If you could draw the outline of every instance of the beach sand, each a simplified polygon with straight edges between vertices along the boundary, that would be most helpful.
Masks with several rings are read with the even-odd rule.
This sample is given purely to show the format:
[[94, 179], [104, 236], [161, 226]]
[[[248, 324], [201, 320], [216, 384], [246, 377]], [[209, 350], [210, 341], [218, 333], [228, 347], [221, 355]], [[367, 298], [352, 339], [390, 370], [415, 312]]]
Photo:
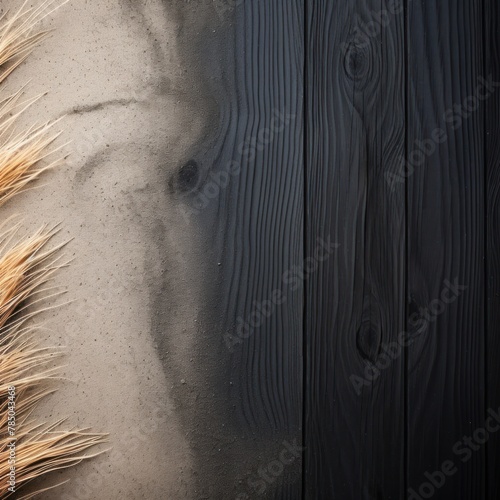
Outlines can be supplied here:
[[[23, 222], [20, 236], [31, 233], [41, 225], [61, 223], [61, 231], [53, 242], [70, 241], [63, 252], [73, 262], [55, 276], [53, 284], [67, 289], [65, 296], [45, 302], [44, 306], [73, 301], [42, 315], [49, 330], [39, 333], [42, 345], [65, 346], [63, 379], [56, 384], [58, 390], [36, 412], [37, 418], [52, 421], [68, 417], [65, 427], [90, 427], [95, 431], [108, 432], [111, 451], [71, 469], [56, 473], [36, 484], [44, 487], [70, 480], [66, 485], [40, 496], [44, 499], [165, 499], [192, 498], [192, 454], [172, 396], [196, 371], [189, 353], [193, 345], [200, 300], [200, 279], [190, 253], [195, 238], [168, 196], [172, 175], [188, 158], [189, 147], [204, 134], [212, 113], [194, 81], [195, 75], [182, 65], [177, 44], [179, 22], [161, 2], [133, 2], [72, 0], [43, 24], [55, 30], [7, 82], [4, 91], [14, 91], [28, 82], [27, 97], [47, 92], [22, 119], [25, 124], [65, 117], [56, 127], [64, 132], [57, 142], [70, 155], [65, 165], [43, 175], [30, 191], [20, 194], [2, 209], [4, 219], [16, 213]], [[162, 314], [168, 315], [169, 332], [152, 332], [151, 310], [156, 298], [150, 292], [160, 272], [164, 284]], [[167, 335], [175, 356], [158, 346], [158, 335]], [[2, 10], [16, 8], [20, 2], [2, 1]], [[172, 364], [172, 370], [164, 369], [167, 362]]]

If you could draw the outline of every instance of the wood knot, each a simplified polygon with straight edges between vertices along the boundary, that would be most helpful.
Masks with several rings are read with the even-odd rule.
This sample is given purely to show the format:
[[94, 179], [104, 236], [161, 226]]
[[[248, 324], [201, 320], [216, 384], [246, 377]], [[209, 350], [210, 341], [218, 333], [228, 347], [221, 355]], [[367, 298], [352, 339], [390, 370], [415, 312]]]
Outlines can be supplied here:
[[357, 333], [356, 340], [357, 348], [361, 356], [368, 361], [375, 362], [379, 353], [381, 338], [381, 333], [379, 329], [367, 322], [367, 323], [362, 324]]
[[196, 161], [190, 159], [187, 163], [180, 167], [170, 180], [170, 184], [171, 190], [183, 193], [189, 193], [194, 191], [198, 186], [200, 178], [200, 169]]
[[412, 336], [416, 336], [422, 333], [424, 333], [428, 326], [428, 316], [426, 313], [426, 308], [422, 307], [416, 300], [412, 298], [408, 305], [408, 311], [407, 326], [408, 334]]
[[369, 81], [372, 68], [370, 52], [370, 46], [361, 46], [353, 43], [349, 43], [346, 48], [344, 55], [344, 70], [347, 76], [350, 80], [354, 81], [362, 86]]

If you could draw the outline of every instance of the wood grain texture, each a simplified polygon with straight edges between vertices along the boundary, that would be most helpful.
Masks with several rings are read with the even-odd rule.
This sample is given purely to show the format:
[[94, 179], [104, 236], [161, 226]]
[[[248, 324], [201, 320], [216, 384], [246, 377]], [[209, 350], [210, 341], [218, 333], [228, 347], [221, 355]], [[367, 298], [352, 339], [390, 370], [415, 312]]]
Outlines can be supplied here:
[[[500, 371], [498, 361], [500, 357], [500, 139], [500, 95], [497, 90], [488, 101], [485, 110], [485, 122], [486, 146], [485, 150], [486, 174], [486, 217], [487, 225], [486, 229], [487, 241], [486, 277], [487, 281], [487, 335], [486, 340], [487, 356], [486, 360], [487, 374], [487, 401], [486, 407], [498, 410], [500, 406]], [[500, 82], [500, 37], [498, 29], [500, 22], [500, 6], [496, 0], [485, 0], [485, 66], [484, 75], [491, 75], [493, 81]], [[487, 454], [487, 498], [492, 500], [500, 497], [500, 481], [498, 472], [500, 468], [500, 433], [492, 433], [486, 448]]]
[[[408, 157], [415, 162], [408, 170], [408, 291], [409, 327], [414, 335], [414, 342], [408, 350], [408, 486], [418, 491], [429, 479], [423, 474], [438, 471], [446, 460], [452, 460], [457, 470], [436, 493], [436, 498], [479, 499], [485, 495], [485, 446], [480, 446], [469, 455], [457, 443], [485, 424], [485, 290], [484, 269], [485, 247], [484, 178], [484, 107], [489, 102], [477, 100], [479, 79], [483, 71], [483, 17], [482, 2], [469, 0], [416, 0], [408, 3]], [[434, 138], [438, 127], [444, 131], [443, 140], [438, 142]], [[454, 292], [445, 280], [465, 287]], [[435, 488], [431, 486], [421, 490], [427, 494]]]
[[[204, 308], [194, 357], [200, 372], [191, 403], [189, 432], [196, 458], [200, 498], [236, 498], [384, 500], [425, 497], [431, 490], [436, 499], [497, 499], [500, 434], [468, 454], [463, 440], [485, 425], [486, 409], [500, 407], [500, 379], [496, 366], [500, 350], [500, 301], [498, 119], [500, 99], [487, 76], [500, 81], [497, 27], [500, 10], [493, 0], [408, 0], [404, 2], [308, 0], [241, 1], [223, 12], [222, 31], [205, 44], [201, 38], [195, 56], [219, 114], [203, 143], [197, 144], [171, 185], [184, 204], [200, 234]], [[439, 489], [422, 486], [449, 459], [457, 469]], [[276, 464], [284, 448], [292, 442], [305, 446], [290, 464]], [[206, 29], [216, 32], [217, 21]]]
[[[305, 427], [306, 447], [305, 499], [401, 499], [404, 491], [404, 352], [388, 364], [374, 380], [370, 380], [370, 365], [384, 361], [384, 346], [396, 340], [404, 328], [405, 222], [405, 184], [387, 182], [398, 172], [405, 150], [404, 20], [402, 8], [378, 21], [382, 3], [368, 0], [333, 2], [329, 0], [308, 1], [307, 69], [308, 73], [307, 108], [307, 162], [306, 220], [307, 256], [313, 256], [318, 238], [335, 241], [339, 247], [308, 280], [306, 298], [307, 377]], [[358, 394], [353, 377], [361, 384]]]
[[204, 305], [195, 359], [199, 367], [199, 397], [192, 402], [197, 416], [190, 427], [191, 439], [195, 448], [200, 498], [300, 498], [302, 451], [291, 457], [287, 445], [301, 446], [302, 401], [303, 283], [297, 277], [303, 266], [303, 208], [304, 204], [303, 129], [303, 0], [268, 0], [246, 2], [226, 2], [218, 7], [221, 18], [210, 27], [211, 32], [220, 32], [219, 43], [200, 40], [196, 59], [203, 67], [205, 81], [215, 96], [219, 116], [205, 142], [193, 148], [192, 160], [185, 165], [171, 185], [184, 192], [184, 203], [201, 236], [200, 259], [203, 265]]

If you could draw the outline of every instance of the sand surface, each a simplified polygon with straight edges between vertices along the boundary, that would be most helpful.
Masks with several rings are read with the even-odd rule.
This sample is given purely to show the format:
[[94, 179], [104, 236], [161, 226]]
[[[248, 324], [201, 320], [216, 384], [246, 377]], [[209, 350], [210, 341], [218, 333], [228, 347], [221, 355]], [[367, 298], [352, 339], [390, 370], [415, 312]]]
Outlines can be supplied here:
[[[205, 132], [208, 114], [190, 69], [183, 67], [176, 38], [180, 22], [166, 2], [151, 1], [71, 0], [45, 24], [55, 31], [15, 73], [5, 85], [11, 91], [28, 82], [27, 96], [48, 92], [25, 116], [25, 124], [66, 116], [58, 126], [64, 133], [58, 142], [71, 155], [65, 165], [43, 176], [34, 189], [20, 195], [2, 209], [3, 218], [16, 213], [23, 221], [21, 234], [29, 234], [41, 225], [61, 223], [61, 231], [55, 241], [71, 239], [64, 253], [74, 261], [57, 275], [53, 284], [67, 288], [67, 294], [58, 302], [75, 301], [43, 315], [49, 330], [40, 335], [44, 345], [66, 346], [64, 377], [57, 392], [38, 410], [38, 417], [53, 420], [68, 416], [67, 426], [81, 426], [109, 432], [112, 451], [70, 470], [55, 474], [40, 484], [47, 486], [69, 480], [65, 486], [40, 496], [45, 499], [165, 499], [192, 498], [192, 457], [185, 427], [181, 427], [171, 392], [189, 380], [196, 370], [190, 357], [199, 306], [199, 281], [190, 252], [193, 236], [181, 221], [182, 216], [169, 199], [168, 186], [174, 172], [188, 157], [189, 146]], [[162, 300], [163, 313], [169, 316], [169, 332], [151, 332], [152, 285], [159, 274], [168, 273]], [[175, 356], [157, 348], [158, 335], [167, 335]], [[2, 1], [2, 10], [19, 6], [19, 1]], [[173, 370], [165, 369], [166, 356]]]

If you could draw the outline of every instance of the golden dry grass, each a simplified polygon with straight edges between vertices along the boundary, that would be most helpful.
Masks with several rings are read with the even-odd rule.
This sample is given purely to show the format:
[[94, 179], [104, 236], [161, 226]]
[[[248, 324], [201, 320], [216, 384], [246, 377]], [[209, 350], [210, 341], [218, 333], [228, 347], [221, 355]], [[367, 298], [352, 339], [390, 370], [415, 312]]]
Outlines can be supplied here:
[[0, 67], [4, 68], [0, 74], [0, 84], [27, 58], [33, 49], [46, 34], [44, 31], [33, 32], [33, 29], [46, 14], [47, 8], [55, 3], [46, 1], [42, 3], [38, 8], [28, 8], [26, 1], [14, 15], [8, 17], [9, 12], [6, 12], [0, 19]]
[[[37, 332], [36, 328], [26, 325], [30, 318], [25, 315], [0, 331], [0, 394], [7, 395], [11, 386], [15, 387], [15, 441], [16, 445], [15, 462], [16, 492], [24, 485], [45, 474], [80, 463], [83, 459], [90, 458], [96, 454], [82, 454], [85, 450], [104, 441], [106, 436], [89, 432], [85, 429], [62, 430], [62, 420], [52, 424], [33, 422], [32, 413], [39, 401], [54, 392], [46, 383], [57, 377], [58, 367], [54, 363], [61, 353], [54, 349], [40, 348], [35, 338]], [[2, 431], [0, 442], [0, 498], [7, 498], [13, 493], [8, 490], [10, 466], [9, 461], [11, 437], [8, 432], [8, 398], [3, 396], [0, 400], [0, 427]], [[29, 498], [40, 492], [36, 491], [22, 498]]]
[[[20, 131], [16, 130], [16, 124], [24, 112], [37, 101], [40, 96], [27, 100], [23, 100], [23, 89], [0, 100], [0, 205], [6, 201], [46, 170], [58, 164], [59, 160], [51, 161], [42, 169], [33, 169], [39, 162], [55, 152], [47, 149], [59, 134], [55, 133], [49, 133], [54, 124], [49, 122], [44, 123], [25, 128]], [[52, 0], [43, 2], [38, 8], [31, 7], [25, 2], [17, 12], [9, 18], [5, 13], [0, 19], [0, 84], [27, 58], [37, 43], [47, 35], [47, 31], [34, 31], [37, 24], [57, 7], [57, 2]]]
[[0, 206], [42, 173], [60, 163], [59, 158], [47, 163], [43, 168], [32, 168], [51, 155], [57, 150], [48, 151], [48, 147], [57, 137], [59, 133], [50, 133], [54, 123], [47, 123], [31, 127], [18, 132], [15, 127], [16, 123], [25, 110], [34, 103], [36, 99], [20, 102], [24, 92], [20, 91], [0, 102]]
[[[63, 420], [50, 424], [35, 421], [34, 412], [39, 402], [53, 392], [49, 384], [57, 379], [58, 367], [57, 360], [61, 352], [55, 349], [41, 348], [37, 339], [41, 329], [32, 325], [37, 312], [28, 313], [25, 304], [37, 294], [45, 298], [50, 289], [43, 286], [62, 265], [56, 255], [63, 245], [46, 247], [58, 230], [43, 227], [28, 239], [17, 241], [17, 225], [0, 233], [0, 499], [16, 495], [19, 488], [47, 473], [74, 465], [94, 455], [86, 451], [105, 440], [105, 435], [77, 429], [63, 430]], [[53, 124], [49, 122], [17, 131], [16, 125], [24, 111], [38, 99], [23, 100], [23, 90], [0, 100], [0, 206], [43, 172], [59, 163], [58, 159], [50, 161], [46, 158], [54, 153], [48, 149], [58, 134], [51, 132]], [[37, 24], [58, 6], [56, 0], [42, 2], [39, 7], [29, 7], [26, 1], [16, 13], [0, 17], [0, 85], [20, 65], [46, 34], [42, 31], [34, 31]], [[15, 493], [9, 490], [11, 465], [15, 466]], [[15, 443], [15, 462], [10, 464], [12, 443]], [[15, 427], [9, 417], [15, 409]], [[15, 386], [15, 397], [8, 397], [11, 388]], [[28, 494], [24, 498], [29, 498], [46, 489]], [[45, 165], [42, 169], [37, 166], [43, 159]]]

